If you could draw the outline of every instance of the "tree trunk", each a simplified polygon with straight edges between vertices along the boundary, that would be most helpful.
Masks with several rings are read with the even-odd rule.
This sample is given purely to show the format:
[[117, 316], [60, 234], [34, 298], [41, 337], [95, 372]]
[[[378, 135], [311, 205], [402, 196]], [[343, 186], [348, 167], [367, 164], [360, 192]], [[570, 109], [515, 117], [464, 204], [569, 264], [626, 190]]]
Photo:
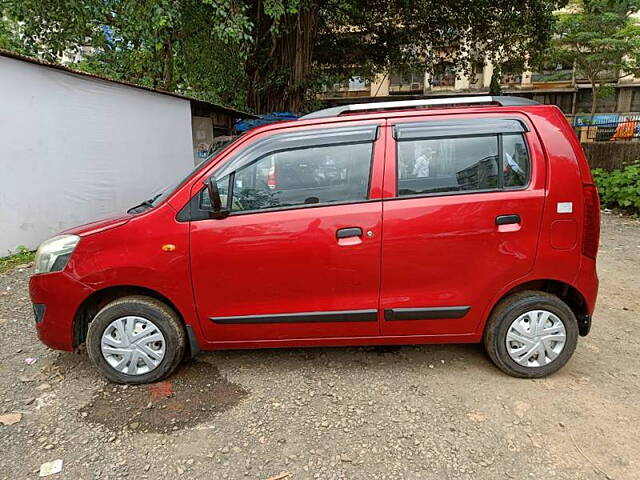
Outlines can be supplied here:
[[597, 102], [597, 85], [595, 79], [593, 79], [592, 81], [591, 79], [592, 100], [591, 104], [590, 123], [593, 123], [594, 117], [596, 112]]
[[298, 13], [287, 15], [279, 20], [278, 32], [273, 32], [273, 19], [265, 15], [262, 2], [258, 0], [254, 13], [257, 20], [255, 27], [255, 43], [246, 62], [247, 84], [247, 101], [250, 108], [257, 113], [265, 113], [275, 111], [285, 111], [300, 112], [305, 99], [312, 62], [312, 54], [317, 28], [317, 12], [314, 7], [302, 7]]
[[163, 52], [164, 56], [163, 73], [163, 88], [168, 91], [174, 91], [174, 84], [173, 86], [174, 79], [174, 69], [173, 46], [173, 42], [170, 37], [165, 43]]
[[501, 71], [501, 66], [496, 63], [493, 69], [489, 87], [489, 94], [492, 96], [498, 96], [502, 95], [502, 91], [501, 82], [502, 78]]

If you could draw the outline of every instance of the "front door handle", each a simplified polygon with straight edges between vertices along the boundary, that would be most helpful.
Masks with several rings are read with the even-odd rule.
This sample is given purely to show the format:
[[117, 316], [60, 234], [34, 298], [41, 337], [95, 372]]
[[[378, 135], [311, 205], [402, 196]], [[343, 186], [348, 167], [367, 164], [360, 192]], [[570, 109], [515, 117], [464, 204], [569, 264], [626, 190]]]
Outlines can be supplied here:
[[498, 226], [502, 225], [517, 224], [521, 223], [521, 219], [519, 215], [517, 214], [510, 214], [508, 215], [501, 215], [496, 217], [495, 221]]
[[337, 229], [336, 235], [337, 239], [341, 239], [355, 237], [362, 237], [363, 232], [360, 227], [349, 227], [345, 228]]

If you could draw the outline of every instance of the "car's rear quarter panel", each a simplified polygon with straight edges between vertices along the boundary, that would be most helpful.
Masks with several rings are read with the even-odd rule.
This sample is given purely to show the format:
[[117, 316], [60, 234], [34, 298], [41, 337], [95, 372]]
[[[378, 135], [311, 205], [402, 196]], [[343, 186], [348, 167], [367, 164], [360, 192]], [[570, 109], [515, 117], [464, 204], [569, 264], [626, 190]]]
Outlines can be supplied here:
[[[534, 274], [539, 277], [560, 280], [575, 286], [581, 262], [581, 241], [584, 211], [582, 172], [579, 165], [575, 146], [571, 140], [572, 133], [565, 129], [566, 119], [558, 116], [559, 112], [556, 107], [530, 108], [529, 116], [542, 142], [546, 160], [546, 197], [542, 219], [538, 252]], [[572, 203], [572, 213], [558, 213], [558, 205]]]

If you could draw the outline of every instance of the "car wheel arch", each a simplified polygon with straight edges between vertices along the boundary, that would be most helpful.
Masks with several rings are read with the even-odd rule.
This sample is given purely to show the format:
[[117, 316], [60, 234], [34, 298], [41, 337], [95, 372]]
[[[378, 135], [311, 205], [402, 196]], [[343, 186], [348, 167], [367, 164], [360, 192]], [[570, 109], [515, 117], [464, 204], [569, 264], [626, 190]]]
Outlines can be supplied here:
[[189, 339], [194, 336], [188, 332], [188, 327], [182, 314], [173, 301], [158, 291], [145, 287], [130, 285], [118, 285], [107, 287], [97, 290], [92, 293], [80, 304], [75, 315], [73, 323], [73, 347], [76, 348], [82, 344], [86, 339], [89, 324], [95, 315], [106, 305], [116, 299], [128, 296], [139, 295], [157, 299], [165, 304], [175, 312], [184, 327]]
[[579, 331], [581, 336], [588, 334], [590, 322], [588, 322], [589, 316], [587, 304], [584, 295], [573, 285], [567, 282], [561, 280], [546, 278], [540, 279], [530, 279], [512, 286], [505, 291], [500, 292], [493, 301], [483, 317], [482, 324], [480, 325], [479, 334], [483, 333], [488, 320], [491, 316], [498, 305], [506, 298], [521, 291], [530, 290], [541, 291], [555, 295], [568, 305], [574, 314], [578, 322]]

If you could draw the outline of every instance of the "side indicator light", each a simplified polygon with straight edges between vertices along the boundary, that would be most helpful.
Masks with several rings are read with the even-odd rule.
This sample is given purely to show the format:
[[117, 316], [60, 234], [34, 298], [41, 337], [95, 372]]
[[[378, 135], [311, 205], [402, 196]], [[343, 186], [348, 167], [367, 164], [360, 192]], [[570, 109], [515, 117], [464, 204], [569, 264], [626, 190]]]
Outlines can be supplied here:
[[174, 244], [166, 244], [161, 247], [162, 251], [167, 252], [171, 252], [175, 251], [176, 247]]

